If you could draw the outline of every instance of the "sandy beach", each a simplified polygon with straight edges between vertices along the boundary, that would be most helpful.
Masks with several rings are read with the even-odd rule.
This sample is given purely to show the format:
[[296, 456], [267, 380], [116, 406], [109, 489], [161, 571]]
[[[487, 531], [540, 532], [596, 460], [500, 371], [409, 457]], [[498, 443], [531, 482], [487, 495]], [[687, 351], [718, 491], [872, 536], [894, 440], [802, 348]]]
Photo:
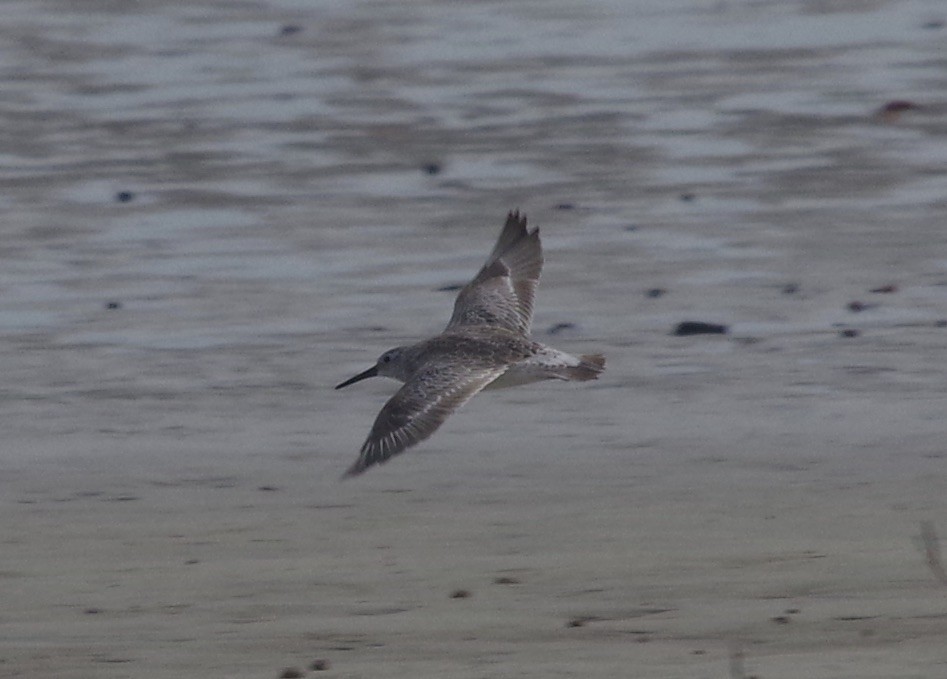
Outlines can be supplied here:
[[[91, 1], [4, 3], [0, 271], [0, 677], [62, 678], [255, 677], [398, 677], [925, 678], [947, 676], [947, 584], [939, 579], [935, 536], [947, 539], [947, 367], [947, 143], [947, 9], [937, 0], [541, 2], [152, 2], [145, 5]], [[427, 442], [359, 478], [339, 481], [396, 383], [378, 378], [338, 392], [332, 386], [371, 365], [383, 350], [439, 332], [449, 317], [455, 290], [478, 269], [511, 208], [521, 208], [542, 231], [546, 260], [534, 321], [535, 338], [576, 354], [603, 352], [609, 366], [596, 383], [539, 385], [479, 395]], [[682, 320], [725, 324], [726, 335], [672, 336]]]

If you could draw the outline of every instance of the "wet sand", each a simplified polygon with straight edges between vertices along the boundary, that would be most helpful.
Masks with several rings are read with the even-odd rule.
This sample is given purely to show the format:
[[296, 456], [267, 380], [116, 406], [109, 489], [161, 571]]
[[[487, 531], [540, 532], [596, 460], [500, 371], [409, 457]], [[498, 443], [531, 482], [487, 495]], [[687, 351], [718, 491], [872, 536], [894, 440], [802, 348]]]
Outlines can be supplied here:
[[[74, 11], [56, 4], [8, 3], [0, 40], [5, 47], [2, 155], [0, 505], [0, 677], [271, 677], [325, 658], [329, 676], [932, 677], [947, 665], [947, 590], [919, 548], [922, 523], [947, 536], [947, 453], [944, 448], [947, 240], [944, 236], [944, 11], [939, 2], [755, 3], [513, 3], [153, 3], [136, 15], [103, 0]], [[604, 352], [609, 370], [597, 383], [540, 385], [480, 395], [423, 445], [355, 480], [339, 482], [394, 383], [375, 379], [338, 393], [331, 386], [371, 364], [383, 350], [439, 331], [450, 315], [454, 286], [473, 275], [513, 206], [542, 228], [547, 260], [533, 327], [538, 338], [573, 353]], [[673, 326], [686, 319], [727, 324], [726, 336], [672, 337]], [[873, 114], [897, 99], [921, 105], [891, 121]]]

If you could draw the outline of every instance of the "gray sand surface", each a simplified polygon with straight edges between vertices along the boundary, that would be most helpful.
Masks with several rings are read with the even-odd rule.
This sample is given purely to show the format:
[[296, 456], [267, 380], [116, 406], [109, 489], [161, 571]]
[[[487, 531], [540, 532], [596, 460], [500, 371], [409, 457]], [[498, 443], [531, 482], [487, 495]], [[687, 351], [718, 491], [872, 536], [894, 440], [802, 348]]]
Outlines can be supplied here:
[[[922, 524], [947, 537], [947, 230], [947, 7], [938, 0], [535, 2], [120, 2], [4, 2], [0, 160], [0, 676], [42, 678], [267, 677], [326, 658], [338, 677], [850, 677], [947, 677], [947, 590], [918, 547]], [[370, 365], [384, 349], [438, 332], [450, 315], [454, 286], [473, 275], [513, 206], [542, 228], [547, 263], [534, 317], [536, 338], [574, 353], [604, 351], [609, 369], [597, 383], [539, 385], [478, 396], [423, 445], [353, 481], [339, 481], [395, 383], [375, 379], [336, 393], [331, 386]], [[672, 337], [671, 328], [685, 319], [728, 324], [727, 336]], [[921, 106], [885, 120], [875, 111], [895, 99]]]

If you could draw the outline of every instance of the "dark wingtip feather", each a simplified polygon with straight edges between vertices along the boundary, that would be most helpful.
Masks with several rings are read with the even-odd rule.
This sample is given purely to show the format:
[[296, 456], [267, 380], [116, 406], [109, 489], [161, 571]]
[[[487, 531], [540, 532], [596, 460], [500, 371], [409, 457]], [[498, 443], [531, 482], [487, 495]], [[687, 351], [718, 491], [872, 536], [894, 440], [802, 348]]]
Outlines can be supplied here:
[[366, 467], [363, 467], [357, 464], [354, 464], [340, 476], [340, 481], [346, 481], [350, 479], [360, 475], [365, 471]]
[[513, 222], [520, 223], [525, 229], [527, 222], [527, 216], [524, 214], [521, 216], [519, 208], [514, 209], [509, 211], [507, 217], [507, 223]]

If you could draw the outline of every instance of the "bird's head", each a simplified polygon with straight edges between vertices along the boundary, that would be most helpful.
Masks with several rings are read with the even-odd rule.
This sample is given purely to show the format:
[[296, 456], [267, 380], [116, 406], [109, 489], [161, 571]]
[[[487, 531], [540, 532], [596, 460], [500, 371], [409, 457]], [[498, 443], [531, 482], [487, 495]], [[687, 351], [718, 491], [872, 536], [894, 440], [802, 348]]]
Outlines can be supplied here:
[[340, 389], [365, 379], [377, 376], [385, 376], [404, 381], [406, 376], [405, 356], [404, 347], [396, 347], [385, 352], [381, 355], [374, 366], [337, 385], [334, 389]]

